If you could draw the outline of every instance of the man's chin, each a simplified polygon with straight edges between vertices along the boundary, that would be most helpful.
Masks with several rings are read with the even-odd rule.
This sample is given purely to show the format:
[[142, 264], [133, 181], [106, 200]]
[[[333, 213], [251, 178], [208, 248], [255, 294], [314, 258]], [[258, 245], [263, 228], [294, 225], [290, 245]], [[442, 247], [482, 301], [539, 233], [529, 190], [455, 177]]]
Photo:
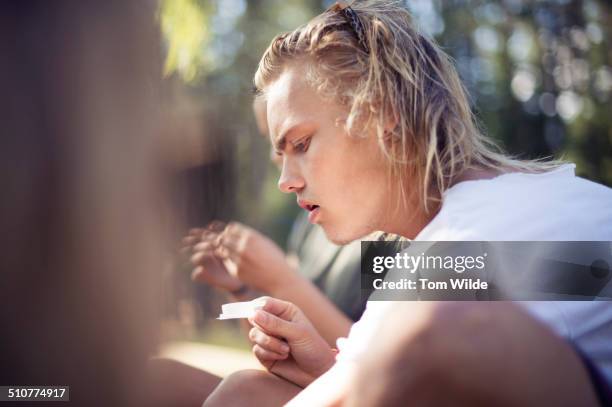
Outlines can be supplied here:
[[329, 241], [339, 246], [346, 245], [369, 235], [367, 232], [361, 233], [347, 232], [343, 233], [336, 229], [330, 228], [329, 225], [320, 225]]

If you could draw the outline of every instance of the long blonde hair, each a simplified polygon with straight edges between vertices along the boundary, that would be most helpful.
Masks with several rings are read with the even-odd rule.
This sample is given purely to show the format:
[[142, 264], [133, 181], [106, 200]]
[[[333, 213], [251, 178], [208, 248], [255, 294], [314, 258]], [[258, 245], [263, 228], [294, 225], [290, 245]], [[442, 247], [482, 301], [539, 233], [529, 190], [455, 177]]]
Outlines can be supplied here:
[[329, 96], [347, 107], [349, 112], [344, 126], [349, 135], [359, 134], [361, 129], [371, 126], [376, 130], [380, 147], [389, 161], [392, 180], [398, 180], [401, 187], [400, 199], [407, 200], [407, 179], [418, 180], [410, 186], [412, 193], [416, 193], [426, 212], [431, 209], [431, 203], [439, 204], [443, 194], [463, 171], [469, 168], [478, 168], [510, 171], [541, 172], [559, 165], [557, 161], [520, 161], [502, 154], [493, 141], [485, 137], [480, 129], [471, 109], [466, 92], [450, 57], [431, 39], [421, 34], [416, 28], [408, 11], [397, 1], [354, 1], [349, 8], [334, 6], [292, 32], [281, 34], [274, 38], [262, 58], [254, 78], [255, 88], [261, 93], [275, 80], [289, 63], [304, 60], [309, 70], [307, 79], [321, 95]]

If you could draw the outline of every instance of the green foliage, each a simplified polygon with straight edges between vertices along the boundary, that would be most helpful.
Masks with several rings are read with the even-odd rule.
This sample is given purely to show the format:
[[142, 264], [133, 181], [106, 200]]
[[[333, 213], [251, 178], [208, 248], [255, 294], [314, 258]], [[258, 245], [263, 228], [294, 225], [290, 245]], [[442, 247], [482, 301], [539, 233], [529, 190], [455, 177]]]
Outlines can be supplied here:
[[163, 72], [167, 75], [177, 72], [185, 82], [193, 82], [206, 70], [209, 63], [205, 50], [211, 37], [208, 28], [209, 8], [195, 0], [162, 0], [160, 4], [160, 18], [162, 31], [167, 48], [166, 58]]
[[444, 28], [435, 32], [436, 38], [456, 60], [461, 74], [474, 101], [474, 106], [488, 133], [502, 143], [510, 153], [527, 158], [551, 156], [576, 162], [578, 174], [612, 186], [612, 139], [610, 135], [610, 112], [612, 108], [612, 76], [610, 46], [610, 31], [611, 11], [608, 3], [602, 1], [546, 0], [536, 2], [508, 1], [457, 0], [452, 2], [434, 2], [427, 12], [420, 11], [422, 22], [433, 20], [428, 15], [440, 16]]

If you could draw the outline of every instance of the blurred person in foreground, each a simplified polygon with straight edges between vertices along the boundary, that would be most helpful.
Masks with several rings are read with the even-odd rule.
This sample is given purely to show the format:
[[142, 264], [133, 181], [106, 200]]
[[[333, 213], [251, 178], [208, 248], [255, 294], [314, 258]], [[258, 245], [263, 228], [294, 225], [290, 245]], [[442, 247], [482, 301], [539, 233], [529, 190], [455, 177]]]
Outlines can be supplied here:
[[[192, 229], [184, 241], [188, 253], [195, 268], [192, 275], [194, 281], [206, 283], [225, 291], [233, 301], [248, 301], [265, 294], [290, 301], [298, 305], [308, 316], [322, 336], [332, 345], [341, 337], [347, 336], [352, 323], [359, 319], [365, 308], [365, 301], [360, 289], [359, 279], [360, 271], [360, 242], [356, 241], [343, 246], [330, 243], [322, 230], [309, 222], [307, 213], [300, 213], [295, 221], [289, 239], [287, 256], [271, 239], [251, 228], [235, 221], [227, 225], [216, 222], [203, 229]], [[268, 137], [265, 101], [258, 97], [254, 102], [253, 108], [261, 136]], [[271, 149], [270, 159], [279, 166], [283, 163], [279, 156]]]
[[70, 406], [140, 406], [152, 402], [148, 359], [156, 350], [159, 323], [157, 309], [160, 268], [167, 260], [163, 255], [169, 253], [162, 237], [165, 206], [161, 187], [158, 120], [161, 61], [155, 2], [81, 2], [61, 1], [7, 1], [0, 4], [0, 34], [3, 63], [0, 76], [2, 128], [0, 155], [0, 271], [0, 385], [42, 386], [47, 385], [69, 385]]
[[[271, 140], [283, 160], [279, 189], [294, 194], [332, 242], [345, 243], [379, 230], [422, 241], [573, 240], [612, 241], [612, 189], [575, 177], [573, 164], [516, 160], [503, 155], [477, 127], [466, 94], [450, 58], [431, 40], [417, 31], [408, 12], [396, 1], [356, 1], [349, 6], [339, 3], [292, 32], [277, 36], [263, 55], [254, 82], [266, 101]], [[344, 340], [338, 341], [339, 355], [320, 335], [296, 304], [269, 297], [250, 320], [254, 353], [269, 372], [241, 371], [226, 378], [207, 399], [205, 405], [351, 405], [593, 405], [609, 403], [608, 392], [612, 377], [612, 307], [607, 302], [576, 302], [476, 303], [434, 302], [418, 303], [372, 302]]]

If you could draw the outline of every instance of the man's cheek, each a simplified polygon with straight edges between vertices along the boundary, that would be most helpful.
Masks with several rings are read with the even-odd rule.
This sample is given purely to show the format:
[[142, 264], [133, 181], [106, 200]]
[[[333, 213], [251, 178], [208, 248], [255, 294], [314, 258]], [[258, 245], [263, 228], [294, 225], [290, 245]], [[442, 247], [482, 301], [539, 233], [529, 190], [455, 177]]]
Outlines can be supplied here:
[[[310, 182], [310, 187], [316, 187], [318, 191], [320, 189], [331, 182], [333, 177], [333, 170], [329, 169], [329, 165], [324, 165], [327, 164], [323, 161], [317, 160], [311, 160], [305, 168], [304, 173], [305, 179]], [[317, 197], [312, 197], [315, 199]]]

